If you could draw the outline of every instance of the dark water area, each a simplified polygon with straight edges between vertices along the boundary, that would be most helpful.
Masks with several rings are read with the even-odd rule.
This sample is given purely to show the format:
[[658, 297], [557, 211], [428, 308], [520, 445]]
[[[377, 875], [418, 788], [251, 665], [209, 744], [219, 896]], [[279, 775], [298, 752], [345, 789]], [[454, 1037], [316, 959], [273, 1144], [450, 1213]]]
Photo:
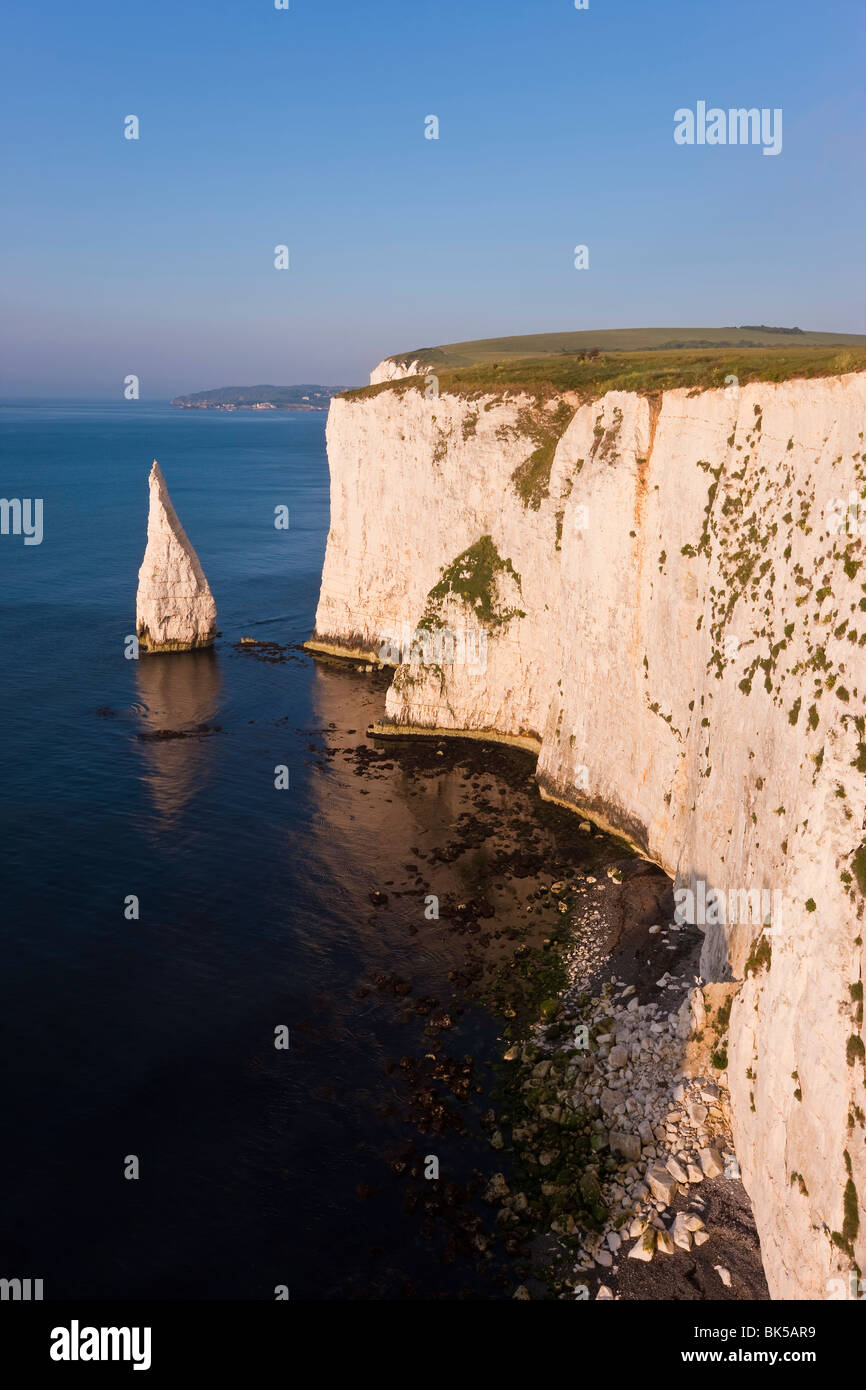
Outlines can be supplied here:
[[[502, 1238], [481, 1195], [492, 1172], [509, 1173], [509, 1155], [491, 1148], [491, 1109], [508, 1028], [521, 1027], [521, 959], [539, 959], [562, 925], [535, 906], [539, 884], [622, 856], [614, 841], [579, 834], [575, 817], [538, 799], [531, 758], [518, 750], [461, 743], [374, 744], [364, 731], [382, 713], [387, 676], [314, 660], [297, 648], [312, 630], [329, 517], [323, 414], [224, 415], [134, 404], [0, 406], [0, 495], [44, 499], [43, 544], [0, 535], [2, 934], [0, 969], [4, 1126], [0, 1179], [0, 1277], [43, 1278], [46, 1298], [272, 1299], [281, 1284], [297, 1299], [510, 1297], [527, 1268], [526, 1252]], [[145, 545], [148, 470], [155, 456], [216, 597], [221, 635], [212, 652], [125, 659], [125, 637], [134, 631], [136, 576]], [[289, 505], [290, 530], [274, 529], [274, 507]], [[275, 788], [275, 767], [288, 767], [289, 789]], [[280, 1025], [291, 1033], [288, 1051], [273, 1046]], [[137, 1181], [123, 1176], [130, 1155], [141, 1165]], [[438, 1181], [423, 1176], [430, 1156], [439, 1160]], [[125, 915], [131, 894], [139, 900], [138, 920]], [[241, 646], [245, 635], [279, 648]]]

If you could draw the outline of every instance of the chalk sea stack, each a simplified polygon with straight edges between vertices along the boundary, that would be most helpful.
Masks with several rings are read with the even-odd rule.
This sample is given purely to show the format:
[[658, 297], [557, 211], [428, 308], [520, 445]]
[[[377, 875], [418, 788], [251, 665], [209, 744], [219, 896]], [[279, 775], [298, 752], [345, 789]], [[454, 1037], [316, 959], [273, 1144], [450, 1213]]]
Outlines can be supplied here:
[[170, 499], [164, 477], [155, 459], [149, 477], [150, 498], [146, 549], [139, 573], [136, 610], [137, 634], [141, 650], [149, 652], [176, 652], [211, 646], [216, 634], [216, 605], [196, 553], [180, 522]]

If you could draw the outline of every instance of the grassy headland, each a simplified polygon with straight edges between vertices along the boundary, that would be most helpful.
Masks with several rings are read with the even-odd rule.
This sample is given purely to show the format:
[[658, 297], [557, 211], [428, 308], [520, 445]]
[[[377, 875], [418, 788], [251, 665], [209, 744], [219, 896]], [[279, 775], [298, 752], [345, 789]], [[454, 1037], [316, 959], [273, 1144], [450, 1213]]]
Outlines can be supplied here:
[[[759, 329], [645, 329], [535, 335], [451, 345], [402, 355], [393, 361], [420, 361], [438, 378], [438, 392], [472, 398], [486, 395], [527, 394], [541, 400], [571, 392], [581, 400], [590, 400], [610, 390], [626, 390], [649, 394], [675, 388], [705, 389], [725, 386], [729, 377], [736, 376], [740, 385], [753, 381], [777, 381], [842, 374], [866, 369], [866, 335], [849, 335], [763, 328]], [[391, 389], [399, 393], [425, 388], [425, 375], [420, 375], [343, 392], [346, 399], [363, 399]]]
[[866, 335], [846, 334], [766, 326], [746, 325], [715, 328], [670, 327], [587, 330], [521, 335], [467, 341], [437, 346], [394, 355], [390, 360], [406, 367], [416, 360], [445, 368], [469, 366], [510, 358], [533, 359], [550, 356], [570, 356], [593, 350], [601, 352], [631, 352], [666, 351], [708, 348], [734, 349], [791, 345], [810, 346], [866, 346]]

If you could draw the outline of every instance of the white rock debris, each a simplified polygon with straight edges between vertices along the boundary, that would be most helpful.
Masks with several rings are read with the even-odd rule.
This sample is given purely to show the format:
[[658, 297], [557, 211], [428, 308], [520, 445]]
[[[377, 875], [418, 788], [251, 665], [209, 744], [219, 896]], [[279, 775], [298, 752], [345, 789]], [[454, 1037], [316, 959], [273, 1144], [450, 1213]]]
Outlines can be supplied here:
[[[560, 1085], [561, 1112], [596, 1112], [593, 1128], [597, 1150], [621, 1156], [618, 1170], [600, 1175], [600, 1194], [610, 1214], [603, 1229], [583, 1238], [574, 1273], [574, 1287], [597, 1266], [616, 1273], [620, 1256], [646, 1262], [679, 1249], [687, 1251], [711, 1238], [703, 1218], [699, 1184], [709, 1177], [740, 1175], [731, 1140], [730, 1110], [725, 1073], [717, 1071], [711, 1078], [683, 1074], [687, 1042], [696, 1018], [705, 1015], [702, 991], [685, 978], [669, 977], [677, 992], [669, 1010], [657, 1003], [637, 1004], [632, 986], [613, 979], [580, 1012], [594, 1040], [592, 1047], [572, 1057]], [[570, 967], [573, 976], [586, 956], [584, 942], [577, 943]], [[549, 1080], [553, 1074], [541, 1060], [534, 1071]], [[671, 1207], [681, 1197], [689, 1206], [674, 1212]]]

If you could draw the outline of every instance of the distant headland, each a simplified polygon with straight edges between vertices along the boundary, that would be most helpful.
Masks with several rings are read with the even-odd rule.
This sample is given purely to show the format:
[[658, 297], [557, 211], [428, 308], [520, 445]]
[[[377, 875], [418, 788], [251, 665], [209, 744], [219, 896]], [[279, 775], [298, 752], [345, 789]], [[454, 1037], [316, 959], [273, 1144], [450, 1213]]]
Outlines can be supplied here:
[[266, 384], [244, 387], [228, 387], [194, 393], [173, 398], [170, 404], [181, 409], [246, 410], [327, 410], [332, 396], [340, 391], [342, 387], [328, 387], [317, 384], [303, 384], [287, 386], [275, 386]]

